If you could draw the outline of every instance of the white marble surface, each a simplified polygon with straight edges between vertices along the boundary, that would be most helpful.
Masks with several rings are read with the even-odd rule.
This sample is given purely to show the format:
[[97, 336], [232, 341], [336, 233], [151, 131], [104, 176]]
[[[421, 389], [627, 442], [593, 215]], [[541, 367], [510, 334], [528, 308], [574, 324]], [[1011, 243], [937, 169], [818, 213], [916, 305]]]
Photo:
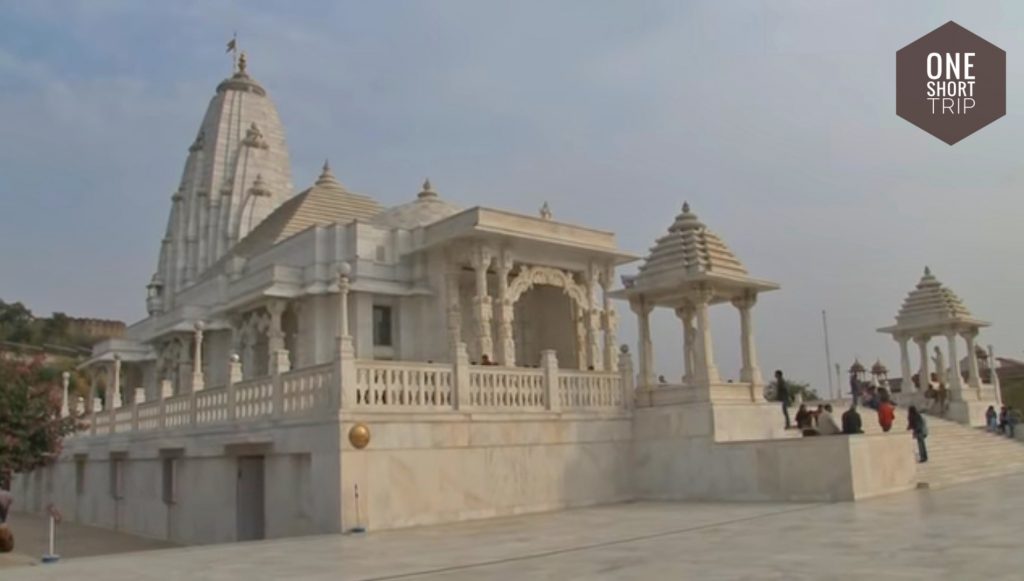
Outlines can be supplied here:
[[81, 578], [118, 580], [259, 580], [266, 579], [339, 580], [412, 578], [417, 579], [696, 579], [707, 580], [764, 579], [794, 580], [809, 579], [1020, 579], [1024, 555], [1019, 549], [1020, 523], [1013, 515], [1024, 509], [1018, 490], [1024, 485], [1024, 474], [935, 491], [914, 491], [857, 503], [787, 505], [767, 504], [639, 503], [353, 536], [327, 536], [72, 559], [55, 566], [4, 570], [4, 581], [66, 578], [70, 568]]

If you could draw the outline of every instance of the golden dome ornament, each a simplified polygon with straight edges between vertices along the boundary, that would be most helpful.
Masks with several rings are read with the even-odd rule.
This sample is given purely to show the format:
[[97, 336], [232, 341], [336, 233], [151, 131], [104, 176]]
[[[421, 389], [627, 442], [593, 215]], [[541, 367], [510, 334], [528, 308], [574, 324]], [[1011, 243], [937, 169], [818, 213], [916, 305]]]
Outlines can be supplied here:
[[363, 449], [369, 444], [371, 436], [369, 428], [365, 424], [359, 423], [350, 428], [348, 435], [349, 441], [354, 448], [359, 449]]

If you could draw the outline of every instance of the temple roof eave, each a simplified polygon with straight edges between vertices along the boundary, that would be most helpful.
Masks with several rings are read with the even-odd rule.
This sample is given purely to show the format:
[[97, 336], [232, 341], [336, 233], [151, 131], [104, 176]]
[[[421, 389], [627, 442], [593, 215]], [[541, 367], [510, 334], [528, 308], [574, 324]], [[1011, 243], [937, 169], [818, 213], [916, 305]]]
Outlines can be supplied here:
[[905, 335], [912, 336], [924, 334], [931, 335], [941, 335], [948, 331], [958, 331], [983, 328], [991, 326], [990, 322], [972, 318], [959, 318], [954, 319], [901, 323], [876, 329], [877, 332], [895, 335]]
[[781, 288], [777, 283], [757, 278], [708, 272], [679, 277], [671, 277], [658, 280], [656, 285], [637, 280], [633, 286], [620, 288], [608, 294], [613, 298], [625, 300], [642, 297], [656, 304], [671, 305], [677, 303], [693, 292], [699, 289], [710, 289], [715, 296], [711, 303], [720, 303], [742, 295], [747, 292], [759, 293], [777, 290]]

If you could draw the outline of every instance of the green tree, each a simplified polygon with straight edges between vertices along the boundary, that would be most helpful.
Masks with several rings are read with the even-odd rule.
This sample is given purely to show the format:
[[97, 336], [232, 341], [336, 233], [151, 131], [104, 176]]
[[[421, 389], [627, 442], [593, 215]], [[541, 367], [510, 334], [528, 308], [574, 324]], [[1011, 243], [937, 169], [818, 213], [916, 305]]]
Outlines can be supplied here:
[[[797, 400], [799, 396], [804, 401], [818, 401], [820, 398], [816, 391], [807, 382], [795, 381], [790, 379], [786, 379], [786, 384], [788, 388], [790, 401], [792, 402]], [[777, 393], [775, 380], [765, 386], [764, 393], [765, 399], [769, 401], [775, 401], [778, 399], [776, 393]]]
[[63, 437], [82, 426], [74, 417], [61, 418], [61, 392], [59, 371], [42, 365], [39, 359], [28, 362], [0, 357], [0, 487], [8, 487], [12, 473], [26, 472], [49, 463], [60, 453]]

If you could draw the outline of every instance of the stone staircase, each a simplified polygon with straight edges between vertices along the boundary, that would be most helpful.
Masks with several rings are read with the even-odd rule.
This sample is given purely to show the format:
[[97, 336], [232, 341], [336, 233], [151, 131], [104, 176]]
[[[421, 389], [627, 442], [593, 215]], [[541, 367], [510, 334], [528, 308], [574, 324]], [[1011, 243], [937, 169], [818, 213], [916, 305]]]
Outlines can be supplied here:
[[[918, 487], [937, 488], [970, 481], [1024, 472], [1024, 443], [998, 434], [990, 433], [980, 428], [973, 428], [932, 415], [925, 415], [929, 430], [926, 442], [930, 461], [918, 465]], [[875, 410], [859, 407], [865, 433], [881, 433]], [[906, 430], [906, 408], [897, 407], [895, 424], [891, 433], [909, 434]], [[851, 402], [847, 401], [832, 401], [837, 424]], [[913, 443], [912, 448], [916, 455], [917, 445]]]

